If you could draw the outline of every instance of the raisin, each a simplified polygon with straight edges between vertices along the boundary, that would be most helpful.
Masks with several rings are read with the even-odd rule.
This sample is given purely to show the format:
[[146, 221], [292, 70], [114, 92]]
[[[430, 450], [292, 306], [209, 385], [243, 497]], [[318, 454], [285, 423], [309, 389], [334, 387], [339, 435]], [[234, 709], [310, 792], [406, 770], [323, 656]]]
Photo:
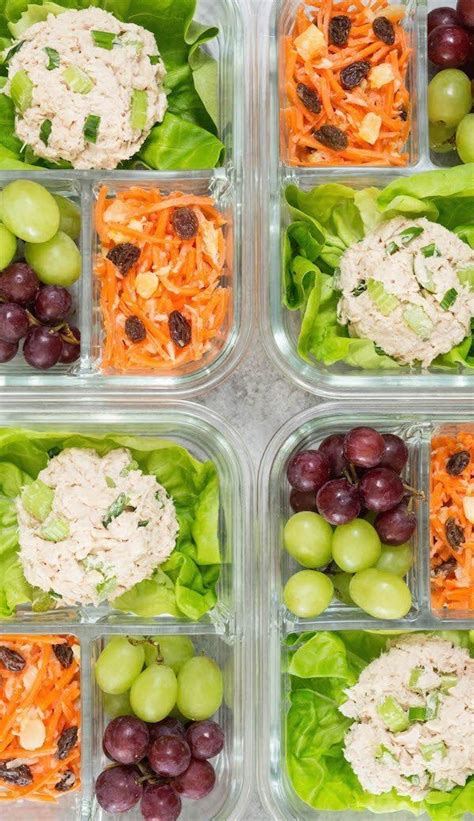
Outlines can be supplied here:
[[393, 45], [395, 41], [395, 34], [392, 22], [387, 18], [383, 16], [375, 18], [372, 24], [372, 28], [375, 36], [387, 45]]
[[176, 208], [173, 214], [172, 222], [175, 233], [183, 240], [189, 240], [196, 236], [199, 225], [197, 217], [195, 213], [189, 208], [184, 207], [180, 208]]
[[122, 275], [126, 275], [131, 268], [135, 265], [139, 258], [141, 252], [138, 247], [130, 243], [120, 243], [113, 248], [108, 252], [107, 257], [118, 269]]
[[336, 126], [330, 125], [323, 125], [321, 128], [313, 132], [315, 138], [324, 145], [336, 151], [346, 149], [348, 146], [348, 139], [346, 134]]
[[346, 90], [350, 90], [359, 85], [368, 75], [370, 68], [370, 63], [367, 61], [355, 61], [340, 71], [340, 80], [342, 87]]
[[446, 467], [446, 471], [451, 475], [456, 476], [460, 475], [469, 464], [470, 460], [470, 455], [468, 451], [460, 451], [450, 456], [447, 462]]
[[408, 117], [408, 112], [406, 108], [404, 107], [403, 106], [400, 110], [400, 119], [403, 121], [407, 121]]
[[446, 577], [449, 575], [453, 574], [456, 568], [457, 564], [456, 560], [452, 557], [432, 570], [431, 576], [436, 577], [441, 576]]
[[348, 39], [351, 27], [351, 19], [346, 15], [338, 15], [331, 18], [329, 26], [329, 34], [330, 44], [338, 46], [343, 46], [347, 44]]
[[56, 758], [63, 761], [77, 742], [78, 736], [78, 728], [74, 726], [64, 729], [59, 738], [57, 747]]
[[463, 528], [456, 522], [454, 518], [450, 518], [446, 521], [445, 528], [446, 537], [451, 547], [456, 549], [465, 542], [465, 536]]
[[315, 114], [319, 114], [321, 110], [321, 102], [316, 91], [313, 90], [303, 83], [299, 83], [296, 90], [299, 97], [306, 109]]
[[73, 788], [76, 782], [76, 777], [74, 773], [70, 770], [66, 770], [62, 775], [60, 781], [55, 784], [55, 790], [61, 792], [65, 792]]
[[0, 661], [9, 672], [20, 672], [24, 669], [26, 662], [23, 656], [16, 652], [4, 646], [0, 646]]
[[132, 342], [136, 342], [143, 341], [146, 337], [146, 330], [144, 325], [142, 321], [136, 316], [132, 315], [126, 319], [125, 326], [125, 332], [128, 337]]
[[73, 661], [74, 656], [72, 649], [66, 641], [65, 643], [55, 644], [52, 647], [54, 653], [63, 668], [66, 669], [70, 667]]
[[178, 311], [174, 310], [169, 316], [168, 324], [169, 326], [170, 335], [172, 339], [178, 347], [183, 348], [187, 346], [191, 341], [192, 331], [190, 322]]
[[33, 777], [31, 770], [27, 765], [22, 765], [8, 769], [7, 766], [8, 761], [0, 761], [0, 779], [6, 782], [19, 786], [26, 786], [32, 783]]

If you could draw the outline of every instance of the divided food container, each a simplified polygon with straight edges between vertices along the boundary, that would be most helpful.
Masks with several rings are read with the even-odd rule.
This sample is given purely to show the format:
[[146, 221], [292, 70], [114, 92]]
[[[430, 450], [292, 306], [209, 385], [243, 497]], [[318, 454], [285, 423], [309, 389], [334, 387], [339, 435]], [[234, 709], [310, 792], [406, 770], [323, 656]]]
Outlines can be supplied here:
[[[114, 635], [188, 635], [192, 640], [198, 652], [209, 654], [221, 666], [224, 682], [224, 701], [217, 717], [226, 735], [225, 749], [216, 761], [217, 777], [215, 789], [207, 798], [197, 802], [183, 802], [182, 819], [202, 821], [243, 817], [252, 778], [252, 738], [253, 690], [251, 657], [252, 601], [250, 583], [254, 577], [249, 547], [253, 520], [252, 473], [245, 447], [225, 421], [203, 407], [178, 401], [164, 402], [142, 396], [117, 397], [101, 395], [94, 398], [79, 394], [73, 397], [60, 393], [46, 395], [19, 392], [2, 396], [0, 427], [89, 432], [113, 431], [136, 436], [155, 436], [169, 439], [187, 448], [198, 459], [211, 459], [216, 465], [221, 488], [219, 534], [222, 553], [221, 575], [218, 587], [218, 603], [207, 617], [198, 622], [164, 616], [145, 619], [102, 608], [69, 608], [40, 614], [25, 610], [2, 624], [2, 633], [43, 634], [74, 634], [81, 644], [82, 792], [67, 795], [55, 806], [21, 802], [2, 805], [4, 812], [15, 821], [70, 821], [107, 819], [115, 817], [103, 813], [94, 800], [93, 781], [108, 762], [102, 752], [102, 737], [105, 724], [102, 696], [95, 683], [94, 664], [106, 639]], [[139, 819], [139, 811], [129, 817]]]
[[442, 391], [465, 393], [474, 388], [473, 370], [460, 371], [435, 369], [428, 371], [401, 369], [372, 371], [354, 368], [342, 363], [327, 365], [314, 361], [310, 364], [298, 355], [297, 344], [301, 321], [300, 313], [290, 311], [282, 305], [282, 236], [290, 220], [284, 197], [285, 188], [292, 183], [307, 191], [324, 183], [339, 183], [359, 189], [370, 186], [382, 188], [395, 179], [439, 167], [436, 163], [454, 164], [454, 154], [430, 154], [428, 137], [427, 90], [429, 75], [427, 52], [427, 13], [440, 5], [456, 6], [454, 0], [442, 4], [436, 0], [407, 0], [404, 24], [412, 51], [407, 83], [412, 102], [412, 131], [407, 150], [410, 158], [406, 168], [362, 167], [293, 167], [287, 164], [285, 140], [280, 138], [280, 111], [284, 104], [285, 94], [282, 76], [284, 38], [290, 31], [301, 0], [267, 0], [259, 6], [259, 22], [257, 34], [258, 81], [255, 98], [257, 120], [254, 127], [258, 132], [260, 189], [259, 208], [261, 291], [263, 338], [268, 353], [275, 364], [301, 388], [323, 397], [400, 395], [413, 392], [433, 395]]
[[[251, 329], [253, 265], [251, 234], [252, 220], [248, 205], [251, 185], [250, 162], [250, 145], [246, 137], [250, 100], [246, 91], [250, 85], [251, 67], [247, 58], [248, 18], [250, 13], [246, 0], [198, 0], [195, 18], [198, 22], [220, 29], [217, 38], [205, 46], [218, 61], [219, 136], [225, 145], [225, 160], [222, 167], [203, 171], [66, 171], [0, 172], [0, 189], [13, 179], [23, 178], [37, 181], [52, 191], [70, 198], [80, 206], [82, 218], [80, 246], [83, 262], [83, 275], [72, 291], [76, 310], [73, 320], [81, 332], [81, 358], [71, 367], [58, 365], [49, 371], [36, 371], [23, 361], [21, 353], [12, 361], [0, 366], [0, 387], [57, 386], [74, 389], [122, 391], [140, 389], [183, 397], [191, 396], [215, 386], [233, 370], [244, 352]], [[231, 288], [231, 299], [222, 330], [203, 360], [174, 370], [159, 372], [144, 371], [127, 375], [102, 372], [100, 366], [103, 333], [98, 301], [99, 289], [94, 277], [94, 258], [97, 246], [93, 212], [98, 190], [101, 185], [106, 185], [112, 194], [119, 188], [128, 188], [134, 185], [159, 188], [166, 194], [176, 191], [213, 197], [226, 222], [227, 260], [225, 274]]]
[[[301, 413], [286, 423], [268, 445], [260, 467], [258, 494], [260, 517], [260, 537], [259, 560], [260, 592], [259, 612], [261, 625], [260, 646], [257, 658], [260, 703], [262, 709], [258, 743], [258, 779], [260, 792], [266, 811], [272, 819], [330, 819], [345, 821], [363, 816], [349, 812], [317, 812], [300, 800], [291, 786], [286, 769], [285, 729], [289, 700], [288, 648], [286, 642], [290, 634], [302, 637], [307, 631], [360, 630], [457, 630], [474, 628], [474, 612], [436, 612], [431, 609], [429, 554], [429, 491], [430, 445], [432, 436], [441, 431], [474, 430], [474, 410], [471, 402], [453, 404], [441, 401], [436, 405], [420, 402], [389, 404], [383, 401], [375, 407], [367, 402], [328, 404]], [[282, 602], [282, 590], [289, 576], [297, 569], [283, 548], [283, 527], [291, 513], [286, 468], [289, 460], [299, 450], [318, 446], [325, 437], [337, 432], [345, 432], [356, 425], [368, 425], [381, 431], [399, 434], [406, 440], [410, 453], [407, 475], [408, 483], [423, 491], [426, 498], [417, 504], [418, 527], [413, 542], [414, 565], [408, 580], [413, 598], [413, 606], [406, 618], [390, 621], [375, 620], [359, 609], [336, 601], [317, 619], [303, 619], [292, 616]], [[414, 816], [396, 813], [396, 818], [406, 821]], [[364, 818], [377, 817], [366, 811]]]

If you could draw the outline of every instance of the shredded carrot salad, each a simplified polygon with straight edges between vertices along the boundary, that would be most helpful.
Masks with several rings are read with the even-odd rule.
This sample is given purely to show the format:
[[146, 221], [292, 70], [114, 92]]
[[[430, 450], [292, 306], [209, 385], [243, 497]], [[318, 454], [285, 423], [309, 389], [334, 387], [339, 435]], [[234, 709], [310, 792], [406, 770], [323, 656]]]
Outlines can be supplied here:
[[225, 221], [210, 197], [186, 195], [177, 191], [165, 197], [158, 189], [143, 189], [135, 187], [119, 192], [110, 199], [105, 185], [100, 191], [96, 208], [95, 223], [101, 246], [95, 270], [101, 286], [100, 304], [105, 335], [101, 367], [119, 372], [174, 370], [179, 367], [202, 359], [222, 333], [229, 306], [231, 288], [223, 286], [221, 279], [225, 271], [227, 251], [223, 230]]
[[435, 609], [446, 608], [460, 610], [474, 610], [474, 433], [460, 432], [455, 435], [439, 435], [432, 440], [431, 463], [430, 524], [430, 545], [432, 604]]
[[[366, 4], [359, 0], [307, 0], [298, 8], [292, 34], [284, 40], [284, 82], [288, 104], [282, 113], [282, 129], [288, 162], [293, 165], [306, 166], [372, 165], [405, 166], [409, 156], [403, 150], [410, 131], [410, 98], [406, 83], [407, 70], [411, 51], [401, 22], [405, 13], [402, 7], [389, 5], [387, 0], [371, 0]], [[341, 27], [340, 17], [346, 18]]]
[[0, 801], [9, 801], [21, 799], [54, 803], [65, 793], [80, 788], [80, 668], [77, 658], [79, 646], [76, 638], [53, 635], [1, 635], [0, 640]]

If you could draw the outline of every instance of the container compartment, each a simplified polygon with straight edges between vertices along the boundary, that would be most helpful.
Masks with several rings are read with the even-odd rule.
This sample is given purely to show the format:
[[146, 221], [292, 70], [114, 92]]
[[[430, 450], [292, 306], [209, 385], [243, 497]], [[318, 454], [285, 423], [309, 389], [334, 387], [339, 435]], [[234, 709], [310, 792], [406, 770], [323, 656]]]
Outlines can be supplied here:
[[[224, 632], [228, 626], [240, 622], [246, 610], [245, 598], [242, 594], [250, 571], [244, 552], [249, 540], [249, 526], [252, 508], [252, 485], [251, 470], [245, 448], [228, 425], [213, 413], [199, 406], [180, 402], [169, 404], [149, 399], [145, 408], [143, 397], [135, 396], [123, 400], [119, 397], [101, 397], [100, 401], [85, 396], [67, 399], [60, 394], [42, 398], [40, 393], [33, 398], [27, 392], [14, 396], [5, 394], [0, 413], [0, 427], [5, 428], [17, 428], [48, 431], [55, 430], [102, 434], [111, 432], [142, 437], [152, 436], [168, 439], [187, 448], [199, 460], [213, 460], [216, 466], [220, 483], [219, 537], [221, 550], [221, 571], [217, 588], [218, 604], [203, 619], [203, 630]], [[51, 611], [45, 614], [32, 613], [29, 609], [19, 610], [11, 623], [34, 624], [39, 622], [53, 627], [57, 620], [91, 622], [102, 620], [125, 624], [135, 624], [138, 617], [115, 611], [105, 604], [99, 607], [83, 606]], [[149, 624], [181, 621], [168, 615], [149, 619]], [[183, 623], [189, 624], [188, 619], [182, 618]]]

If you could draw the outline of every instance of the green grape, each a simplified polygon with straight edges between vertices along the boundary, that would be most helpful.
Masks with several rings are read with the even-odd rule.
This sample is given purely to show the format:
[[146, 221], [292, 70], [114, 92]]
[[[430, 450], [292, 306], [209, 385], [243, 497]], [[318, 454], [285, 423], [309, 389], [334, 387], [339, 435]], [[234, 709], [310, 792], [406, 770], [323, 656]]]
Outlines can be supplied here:
[[80, 209], [70, 200], [60, 195], [52, 195], [58, 206], [60, 215], [60, 222], [59, 229], [68, 235], [71, 239], [76, 240], [79, 238], [81, 226], [81, 218]]
[[321, 515], [313, 512], [299, 512], [292, 516], [286, 523], [283, 536], [285, 548], [296, 561], [305, 567], [312, 568], [325, 566], [331, 561], [332, 555], [331, 549], [333, 532], [329, 523], [325, 521]]
[[47, 189], [35, 182], [26, 180], [15, 180], [7, 185], [4, 189], [1, 204], [2, 209], [0, 219], [11, 232], [21, 239], [31, 243], [44, 243], [51, 239], [58, 231], [60, 220], [59, 208], [52, 195]]
[[305, 570], [294, 574], [288, 581], [284, 589], [283, 597], [286, 607], [295, 615], [302, 618], [312, 618], [321, 614], [330, 604], [334, 594], [334, 586], [330, 578], [321, 572], [313, 570]]
[[395, 547], [382, 544], [382, 550], [381, 555], [375, 566], [378, 569], [383, 570], [401, 577], [405, 577], [413, 565], [413, 551], [411, 545], [406, 544]]
[[337, 599], [345, 604], [353, 606], [354, 603], [350, 595], [349, 589], [352, 575], [347, 573], [338, 573], [331, 577], [334, 585], [335, 595]]
[[81, 258], [78, 248], [72, 239], [62, 231], [58, 231], [54, 237], [47, 242], [35, 244], [26, 243], [25, 248], [25, 254], [27, 261], [35, 271], [40, 281], [44, 284], [67, 287], [72, 285], [81, 275]]
[[214, 715], [221, 705], [223, 697], [223, 678], [221, 670], [214, 660], [205, 656], [196, 656], [187, 661], [182, 667], [178, 675], [178, 687], [177, 706], [181, 713], [188, 719], [199, 721], [207, 719]]
[[405, 582], [398, 576], [376, 568], [369, 568], [358, 573], [352, 578], [349, 589], [351, 597], [359, 607], [373, 617], [381, 619], [392, 619], [403, 618], [410, 610], [412, 603], [411, 593]]
[[118, 636], [111, 639], [99, 656], [95, 668], [95, 675], [98, 686], [103, 692], [113, 695], [119, 695], [128, 691], [141, 672], [144, 664], [145, 656], [143, 645], [133, 645], [126, 637]]
[[436, 74], [428, 85], [428, 112], [430, 123], [442, 123], [447, 126], [456, 126], [470, 112], [472, 105], [471, 83], [466, 74], [458, 69], [445, 69]]
[[130, 702], [130, 691], [127, 690], [125, 693], [115, 695], [104, 693], [103, 702], [104, 711], [107, 716], [112, 719], [120, 716], [133, 715], [132, 708]]
[[176, 705], [178, 687], [176, 676], [171, 668], [163, 664], [154, 664], [143, 671], [133, 682], [130, 693], [130, 700], [132, 708], [136, 716], [146, 722], [157, 722], [167, 717]]
[[14, 257], [17, 249], [17, 240], [13, 233], [7, 229], [4, 225], [0, 223], [0, 271], [8, 266]]
[[474, 163], [474, 113], [466, 115], [458, 126], [456, 133], [456, 147], [459, 155], [463, 163]]
[[446, 153], [455, 149], [454, 140], [456, 130], [456, 126], [447, 126], [443, 123], [429, 123], [429, 141], [430, 149], [436, 153]]
[[147, 642], [145, 646], [145, 662], [148, 667], [155, 662], [159, 655], [165, 664], [173, 669], [177, 675], [184, 663], [195, 655], [195, 648], [190, 638], [186, 636], [153, 636], [153, 643]]
[[380, 539], [374, 527], [368, 522], [363, 519], [355, 519], [350, 523], [338, 526], [335, 531], [333, 541], [333, 558], [337, 565], [344, 571], [348, 573], [354, 573], [376, 565], [381, 553], [381, 546]]

